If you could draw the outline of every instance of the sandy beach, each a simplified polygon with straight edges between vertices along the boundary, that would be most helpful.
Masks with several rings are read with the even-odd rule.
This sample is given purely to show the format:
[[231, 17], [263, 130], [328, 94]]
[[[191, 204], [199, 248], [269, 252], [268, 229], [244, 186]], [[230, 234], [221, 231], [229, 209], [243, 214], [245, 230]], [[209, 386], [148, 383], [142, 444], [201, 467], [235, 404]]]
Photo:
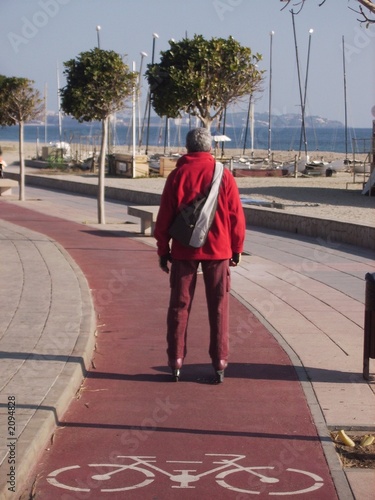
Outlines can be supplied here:
[[[284, 210], [296, 214], [323, 217], [328, 219], [345, 221], [375, 227], [375, 197], [362, 195], [363, 183], [366, 179], [361, 175], [348, 172], [338, 172], [331, 177], [304, 177], [299, 175], [296, 179], [292, 176], [284, 177], [248, 177], [236, 178], [237, 183], [242, 197], [255, 200], [273, 201], [284, 205]], [[130, 179], [121, 177], [117, 180], [123, 185], [160, 193], [165, 183], [165, 178], [152, 178]], [[0, 144], [3, 150], [3, 157], [9, 166], [14, 162], [18, 162], [18, 142], [4, 142]], [[325, 161], [331, 161], [345, 158], [344, 154], [331, 152], [325, 153], [320, 152], [310, 156], [310, 160], [321, 160], [322, 155]], [[281, 161], [288, 161], [294, 159], [294, 153], [286, 151], [274, 151], [274, 158]], [[24, 152], [26, 158], [35, 158], [35, 145], [31, 143], [25, 143]], [[253, 156], [266, 157], [267, 151], [255, 151]], [[155, 148], [149, 147], [149, 153], [162, 153], [161, 148]], [[242, 151], [226, 150], [226, 154], [240, 155]], [[116, 148], [116, 152], [129, 152], [128, 146], [120, 148]]]
[[[17, 161], [18, 157], [18, 142], [14, 141], [0, 141], [0, 145], [4, 154], [4, 158], [9, 164], [13, 161]], [[345, 153], [314, 151], [309, 154], [310, 161], [319, 161], [323, 160], [327, 162], [331, 162], [335, 160], [344, 159]], [[272, 152], [275, 161], [280, 162], [293, 162], [298, 151], [276, 151]], [[24, 154], [26, 159], [31, 159], [36, 157], [36, 143], [24, 142]], [[232, 149], [226, 148], [224, 153], [226, 157], [238, 157], [243, 156], [243, 149]], [[120, 153], [131, 153], [130, 146], [115, 146], [113, 152]], [[149, 146], [149, 154], [163, 154], [165, 148], [156, 146]], [[254, 150], [253, 155], [256, 158], [267, 158], [267, 151], [263, 150]], [[174, 154], [176, 153], [183, 154], [187, 151], [183, 148], [170, 148], [166, 154]], [[71, 145], [72, 152], [80, 148], [82, 149], [82, 145], [73, 145]], [[214, 152], [220, 159], [222, 151], [221, 147]], [[356, 155], [356, 159], [361, 160], [365, 159], [365, 155]], [[251, 156], [251, 152], [248, 148], [245, 153], [247, 156]], [[39, 152], [44, 145], [39, 144]], [[140, 153], [144, 154], [144, 150]]]

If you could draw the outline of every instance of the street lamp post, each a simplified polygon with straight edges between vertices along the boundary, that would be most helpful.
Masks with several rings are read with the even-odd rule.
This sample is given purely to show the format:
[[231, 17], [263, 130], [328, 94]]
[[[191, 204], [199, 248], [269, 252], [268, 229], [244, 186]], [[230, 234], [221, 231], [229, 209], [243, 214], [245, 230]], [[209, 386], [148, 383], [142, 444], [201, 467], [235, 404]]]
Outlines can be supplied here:
[[97, 41], [98, 49], [100, 49], [100, 32], [101, 28], [98, 24], [96, 27], [97, 35]]
[[[146, 148], [145, 152], [146, 156], [148, 154], [149, 136], [150, 123], [151, 105], [151, 92], [149, 88], [148, 103], [148, 114], [147, 129], [146, 144]], [[159, 36], [157, 33], [153, 33], [153, 40], [152, 55], [152, 59], [151, 64], [153, 65], [154, 63], [155, 49], [155, 43]]]

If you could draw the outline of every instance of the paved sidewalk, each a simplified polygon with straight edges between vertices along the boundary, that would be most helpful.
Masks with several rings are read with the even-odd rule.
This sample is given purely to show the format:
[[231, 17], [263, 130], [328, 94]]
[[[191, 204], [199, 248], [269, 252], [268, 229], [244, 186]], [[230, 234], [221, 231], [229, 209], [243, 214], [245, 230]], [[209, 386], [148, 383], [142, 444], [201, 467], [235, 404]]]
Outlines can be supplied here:
[[[40, 445], [50, 438], [60, 417], [67, 407], [81, 382], [89, 365], [94, 344], [95, 316], [87, 283], [80, 269], [61, 246], [44, 235], [0, 219], [0, 260], [1, 264], [0, 321], [0, 434], [2, 438], [0, 445], [0, 492], [4, 484], [4, 480], [10, 471], [6, 456], [16, 431], [17, 437], [17, 473], [20, 478], [25, 477], [40, 450]], [[12, 402], [16, 404], [15, 425], [11, 419]]]
[[[350, 487], [354, 498], [370, 498], [374, 479], [373, 471], [342, 471], [328, 438], [328, 428], [374, 429], [375, 408], [373, 386], [364, 382], [361, 375], [362, 367], [364, 280], [365, 273], [373, 270], [374, 252], [342, 245], [335, 247], [307, 239], [270, 231], [253, 230], [249, 232], [243, 264], [233, 272], [233, 291], [236, 314], [232, 333], [233, 373], [228, 368], [228, 387], [232, 378], [242, 382], [231, 386], [231, 391], [255, 389], [243, 385], [243, 371], [236, 364], [236, 356], [241, 356], [244, 346], [254, 347], [253, 330], [262, 329], [255, 318], [258, 317], [280, 343], [296, 368], [326, 454], [340, 498], [351, 498]], [[55, 332], [63, 330], [66, 323], [66, 307], [72, 312], [72, 343], [57, 362], [57, 372], [48, 375], [51, 387], [59, 383], [58, 372], [74, 364], [79, 366], [80, 378], [90, 352], [90, 345], [86, 351], [86, 361], [73, 363], [75, 352], [73, 348], [83, 316], [85, 325], [90, 324], [92, 311], [87, 300], [87, 289], [81, 279], [77, 281], [80, 271], [71, 259], [55, 241], [42, 235], [49, 226], [41, 217], [35, 217], [35, 210], [57, 215], [92, 226], [101, 232], [90, 232], [90, 246], [81, 250], [88, 256], [94, 242], [110, 241], [103, 237], [103, 228], [95, 225], [96, 209], [94, 200], [37, 190], [33, 191], [39, 201], [0, 203], [5, 209], [0, 214], [10, 222], [1, 222], [1, 234], [6, 243], [6, 258], [1, 254], [1, 262], [12, 262], [7, 268], [7, 280], [16, 286], [11, 292], [17, 298], [44, 297], [44, 300], [18, 301], [22, 305], [31, 307], [22, 311], [24, 324], [30, 325], [29, 312], [40, 306], [38, 322], [45, 324], [55, 316], [45, 310], [63, 307], [63, 323]], [[141, 278], [140, 271], [134, 264], [131, 268], [142, 283], [151, 282], [151, 273], [157, 273], [154, 251], [141, 250], [153, 247], [153, 239], [137, 237], [135, 220], [127, 216], [123, 205], [109, 203], [107, 230], [124, 233], [124, 227], [136, 241], [137, 262], [145, 256], [153, 264], [143, 271], [149, 274]], [[38, 292], [29, 294], [17, 288], [21, 275], [25, 289], [34, 286], [37, 274], [41, 284]], [[278, 363], [267, 365], [273, 383], [283, 378], [282, 371], [277, 371]], [[261, 358], [248, 361], [250, 375], [265, 366]], [[19, 312], [14, 301], [5, 308], [10, 319], [16, 317]], [[24, 356], [16, 355], [11, 358], [12, 370], [17, 373], [17, 361], [26, 366]], [[63, 246], [71, 253], [78, 252], [76, 241], [71, 240]], [[165, 310], [152, 302], [151, 310], [157, 309], [160, 319]], [[20, 412], [21, 428], [30, 419], [25, 410], [25, 418]], [[263, 420], [273, 412], [264, 407]], [[158, 286], [164, 286], [161, 276], [157, 274]], [[23, 208], [30, 208], [34, 211], [26, 216]], [[58, 235], [60, 225], [55, 222], [54, 232]], [[51, 267], [55, 270], [51, 278], [46, 270]], [[32, 462], [39, 450], [34, 446]], [[85, 356], [83, 347], [76, 357]], [[1, 339], [0, 350], [6, 352], [8, 347], [4, 348]], [[84, 312], [80, 311], [80, 301], [84, 304]], [[30, 352], [30, 346], [25, 345], [24, 352]], [[51, 295], [51, 289], [57, 292], [60, 288], [58, 295]], [[48, 356], [52, 353], [55, 361], [56, 353], [48, 350]], [[30, 357], [35, 366], [35, 353]], [[27, 265], [21, 270], [24, 257]], [[6, 390], [1, 397], [12, 394]], [[128, 290], [132, 293], [134, 280]], [[31, 394], [30, 390], [25, 383], [26, 392]], [[44, 391], [49, 395], [50, 389], [45, 387]], [[6, 326], [11, 321], [4, 319]]]

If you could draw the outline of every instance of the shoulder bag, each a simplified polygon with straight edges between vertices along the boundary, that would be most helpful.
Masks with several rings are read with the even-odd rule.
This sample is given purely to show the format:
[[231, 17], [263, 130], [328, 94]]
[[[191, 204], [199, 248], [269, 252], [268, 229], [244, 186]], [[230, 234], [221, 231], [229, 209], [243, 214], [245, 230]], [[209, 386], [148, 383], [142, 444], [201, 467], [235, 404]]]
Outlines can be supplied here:
[[200, 195], [191, 203], [183, 207], [177, 215], [169, 230], [170, 236], [178, 241], [185, 246], [189, 247], [198, 248], [202, 247], [206, 240], [216, 211], [218, 195], [221, 182], [224, 170], [224, 166], [217, 162], [215, 165], [213, 180], [208, 195]]

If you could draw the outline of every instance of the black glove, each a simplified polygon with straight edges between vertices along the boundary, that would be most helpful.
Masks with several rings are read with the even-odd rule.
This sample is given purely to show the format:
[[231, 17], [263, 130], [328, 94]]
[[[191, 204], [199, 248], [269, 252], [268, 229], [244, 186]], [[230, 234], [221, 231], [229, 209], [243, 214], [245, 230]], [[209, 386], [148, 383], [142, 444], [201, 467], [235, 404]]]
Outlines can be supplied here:
[[162, 270], [168, 274], [169, 273], [168, 262], [172, 262], [172, 259], [170, 253], [167, 254], [162, 256], [159, 256], [159, 265]]
[[241, 253], [234, 253], [233, 252], [232, 257], [230, 260], [230, 266], [235, 267], [240, 263], [241, 259]]

